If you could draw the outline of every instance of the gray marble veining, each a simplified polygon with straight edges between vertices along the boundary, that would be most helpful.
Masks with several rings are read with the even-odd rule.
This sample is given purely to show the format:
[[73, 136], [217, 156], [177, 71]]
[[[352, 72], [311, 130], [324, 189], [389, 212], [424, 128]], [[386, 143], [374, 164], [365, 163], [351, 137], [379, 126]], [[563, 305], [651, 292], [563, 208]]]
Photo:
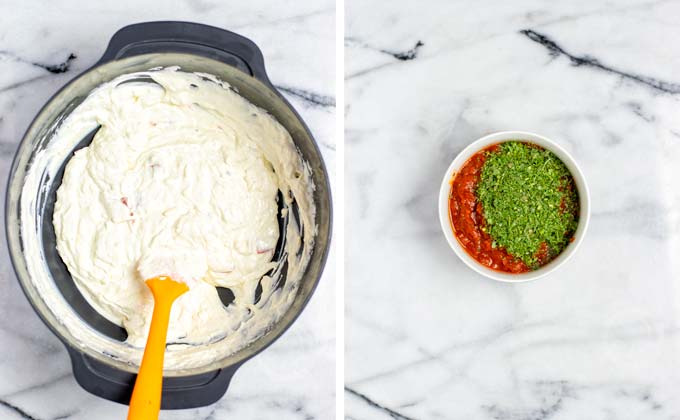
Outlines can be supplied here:
[[[184, 20], [210, 24], [240, 33], [254, 40], [262, 49], [270, 78], [298, 110], [314, 133], [333, 179], [335, 152], [335, 57], [334, 52], [335, 6], [332, 1], [304, 1], [291, 4], [273, 1], [241, 2], [218, 2], [206, 0], [137, 2], [129, 0], [113, 2], [85, 2], [74, 0], [60, 2], [8, 1], [0, 2], [0, 156], [2, 197], [12, 157], [23, 132], [45, 101], [67, 81], [93, 64], [103, 52], [112, 34], [121, 27], [136, 22], [158, 20]], [[332, 255], [324, 275], [310, 303], [295, 324], [271, 347], [244, 365], [235, 376], [227, 396], [210, 407], [161, 413], [161, 419], [331, 419], [335, 412], [335, 322], [333, 309], [335, 304], [334, 263]], [[0, 251], [0, 418], [39, 420], [123, 419], [128, 408], [85, 393], [74, 381], [65, 349], [40, 321], [21, 292], [10, 264], [3, 238]]]

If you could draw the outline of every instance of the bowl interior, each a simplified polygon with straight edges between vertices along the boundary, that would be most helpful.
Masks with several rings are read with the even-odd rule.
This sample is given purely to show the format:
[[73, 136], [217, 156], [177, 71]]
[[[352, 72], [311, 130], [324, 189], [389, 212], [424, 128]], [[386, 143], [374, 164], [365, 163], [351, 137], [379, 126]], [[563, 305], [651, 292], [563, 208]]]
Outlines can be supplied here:
[[[534, 280], [544, 276], [555, 270], [569, 259], [577, 249], [585, 234], [589, 222], [590, 210], [589, 205], [590, 201], [588, 189], [582, 172], [572, 157], [556, 143], [542, 136], [533, 133], [517, 131], [509, 131], [490, 134], [475, 141], [458, 154], [445, 173], [440, 189], [438, 204], [441, 227], [448, 243], [455, 252], [469, 267], [486, 277], [503, 282], [520, 282]], [[536, 270], [527, 273], [513, 274], [496, 271], [480, 264], [463, 249], [453, 232], [449, 215], [449, 202], [450, 182], [455, 174], [469, 158], [480, 150], [491, 145], [508, 141], [525, 141], [534, 143], [554, 153], [562, 161], [572, 174], [579, 194], [579, 223], [572, 242], [552, 261]]]
[[[20, 282], [33, 306], [46, 323], [64, 342], [94, 358], [126, 371], [135, 372], [135, 367], [104, 352], [95, 351], [61, 323], [55, 314], [57, 306], [66, 305], [85, 323], [89, 325], [98, 340], [110, 340], [112, 346], [119, 345], [126, 336], [125, 330], [105, 319], [92, 308], [78, 290], [56, 250], [52, 216], [56, 191], [61, 182], [65, 161], [54, 177], [45, 173], [40, 180], [40, 191], [35, 199], [36, 219], [35, 232], [20, 232], [21, 195], [26, 173], [36, 154], [48, 145], [60, 122], [74, 110], [94, 88], [120, 75], [153, 68], [179, 65], [183, 71], [212, 73], [232, 85], [246, 99], [269, 112], [288, 130], [303, 158], [310, 166], [315, 189], [313, 198], [316, 209], [316, 236], [311, 257], [291, 306], [270, 331], [245, 348], [205, 366], [166, 372], [169, 377], [198, 374], [237, 363], [260, 351], [280, 335], [294, 320], [309, 298], [320, 276], [327, 253], [330, 233], [330, 194], [327, 176], [318, 148], [303, 122], [287, 102], [265, 84], [235, 68], [218, 61], [191, 54], [173, 54], [165, 53], [140, 55], [107, 63], [85, 72], [58, 92], [36, 117], [19, 147], [11, 172], [6, 204], [7, 232], [11, 255]], [[42, 287], [27, 273], [26, 252], [39, 252], [46, 262], [44, 271], [45, 281]], [[296, 217], [299, 210], [294, 202], [288, 216], [279, 219], [281, 235], [275, 256], [280, 269], [284, 266], [283, 247], [288, 217]], [[218, 293], [226, 305], [234, 296], [227, 290]], [[94, 136], [94, 132], [79, 143], [76, 148], [86, 147]], [[313, 233], [313, 228], [302, 226], [301, 235]], [[48, 295], [58, 295], [58, 301], [46, 301]], [[27, 235], [34, 239], [38, 249], [33, 249], [32, 241], [27, 241]], [[278, 287], [284, 287], [285, 270]]]

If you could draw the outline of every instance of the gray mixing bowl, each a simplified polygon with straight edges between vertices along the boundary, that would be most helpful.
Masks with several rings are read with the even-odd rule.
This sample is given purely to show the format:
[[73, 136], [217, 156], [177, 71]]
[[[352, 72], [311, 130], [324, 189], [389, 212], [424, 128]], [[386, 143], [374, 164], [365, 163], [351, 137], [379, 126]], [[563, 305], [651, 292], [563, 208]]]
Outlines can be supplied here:
[[[204, 25], [182, 22], [150, 22], [124, 27], [113, 36], [106, 51], [97, 64], [74, 79], [52, 97], [34, 119], [20, 144], [11, 168], [6, 199], [6, 230], [10, 254], [19, 281], [33, 308], [69, 351], [76, 380], [86, 390], [107, 399], [128, 404], [137, 367], [103, 352], [94, 351], [74, 338], [70, 331], [61, 324], [30, 277], [26, 261], [26, 237], [33, 237], [46, 263], [42, 274], [50, 277], [51, 292], [58, 293], [87, 325], [106, 339], [119, 342], [125, 339], [125, 331], [105, 319], [93, 309], [79, 292], [56, 250], [52, 216], [56, 190], [60, 184], [63, 169], [56, 177], [42, 176], [40, 191], [36, 198], [36, 231], [21, 232], [21, 195], [27, 171], [31, 166], [34, 156], [48, 145], [59, 123], [97, 86], [123, 74], [159, 67], [179, 66], [185, 71], [213, 74], [235, 87], [242, 96], [271, 114], [288, 130], [305, 161], [310, 165], [314, 186], [317, 232], [311, 257], [292, 304], [283, 317], [264, 335], [248, 346], [207, 366], [165, 372], [162, 408], [187, 408], [207, 405], [219, 399], [225, 392], [233, 375], [239, 366], [275, 341], [294, 321], [303, 309], [319, 281], [329, 248], [331, 228], [331, 204], [328, 177], [321, 155], [309, 130], [294, 109], [273, 86], [267, 77], [261, 52], [253, 42], [234, 33]], [[282, 236], [275, 257], [283, 265], [282, 246], [287, 218], [280, 218]], [[76, 147], [84, 147], [92, 140], [93, 132]], [[310, 234], [314, 228], [302, 226], [301, 234]], [[229, 293], [220, 293], [220, 297], [229, 300]], [[290, 214], [298, 212], [294, 203]]]

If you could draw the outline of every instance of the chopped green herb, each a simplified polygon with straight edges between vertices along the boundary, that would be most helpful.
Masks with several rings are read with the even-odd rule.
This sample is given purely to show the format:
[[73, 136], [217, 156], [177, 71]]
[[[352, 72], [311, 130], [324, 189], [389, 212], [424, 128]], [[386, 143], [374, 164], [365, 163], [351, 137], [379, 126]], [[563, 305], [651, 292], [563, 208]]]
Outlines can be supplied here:
[[[535, 269], [560, 253], [569, 243], [577, 227], [579, 206], [577, 190], [572, 175], [561, 160], [553, 153], [535, 145], [517, 141], [500, 143], [497, 148], [486, 152], [486, 159], [477, 188], [477, 198], [481, 202], [487, 231], [497, 246], [503, 247], [512, 255], [522, 260], [528, 267]], [[547, 245], [548, 256], [539, 255], [544, 253]]]

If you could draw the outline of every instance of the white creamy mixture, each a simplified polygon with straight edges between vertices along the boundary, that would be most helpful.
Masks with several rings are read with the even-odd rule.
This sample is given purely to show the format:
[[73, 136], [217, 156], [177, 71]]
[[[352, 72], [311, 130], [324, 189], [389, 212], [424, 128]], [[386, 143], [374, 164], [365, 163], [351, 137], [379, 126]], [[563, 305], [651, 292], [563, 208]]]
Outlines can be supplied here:
[[[111, 349], [105, 341], [89, 344], [117, 357], [137, 363], [144, 347], [154, 301], [143, 279], [150, 273], [172, 275], [187, 282], [191, 288], [174, 303], [169, 324], [166, 369], [203, 365], [237, 351], [264, 334], [289, 307], [311, 252], [312, 235], [307, 234], [301, 244], [297, 223], [313, 228], [314, 213], [310, 175], [287, 131], [275, 120], [211, 75], [186, 73], [172, 68], [121, 76], [97, 88], [64, 121], [48, 148], [36, 158], [49, 168], [64, 160], [87, 133], [101, 125], [90, 146], [76, 151], [68, 163], [57, 196], [53, 220], [57, 239], [57, 249], [81, 292], [97, 311], [129, 332], [125, 349]], [[271, 261], [279, 237], [277, 196], [280, 191], [289, 205], [293, 195], [300, 206], [300, 221], [291, 220], [287, 230], [288, 271], [285, 287], [277, 290], [278, 276], [267, 274], [278, 265]], [[218, 297], [216, 286], [228, 287], [236, 298], [227, 308]], [[262, 289], [261, 298], [255, 302], [258, 283]], [[64, 322], [77, 323], [71, 315], [64, 317]], [[73, 331], [84, 327], [68, 324]], [[32, 269], [39, 269], [39, 260]]]

